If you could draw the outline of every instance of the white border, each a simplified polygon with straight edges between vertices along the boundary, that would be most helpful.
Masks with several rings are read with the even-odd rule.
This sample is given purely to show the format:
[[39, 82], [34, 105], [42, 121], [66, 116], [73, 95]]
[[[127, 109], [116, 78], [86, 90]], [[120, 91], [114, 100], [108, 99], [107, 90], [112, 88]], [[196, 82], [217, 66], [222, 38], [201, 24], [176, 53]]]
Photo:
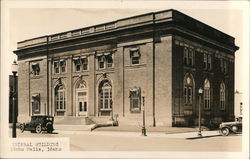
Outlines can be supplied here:
[[[245, 72], [243, 80], [245, 87], [243, 101], [245, 104], [243, 115], [244, 115], [244, 125], [249, 125], [249, 53], [249, 1], [173, 1], [97, 1], [27, 1], [8, 1], [2, 1], [1, 12], [1, 59], [1, 157], [23, 157], [28, 158], [27, 154], [12, 154], [8, 153], [3, 145], [8, 142], [8, 134], [4, 130], [8, 130], [8, 125], [3, 123], [8, 123], [7, 118], [5, 114], [8, 114], [8, 75], [9, 73], [5, 70], [10, 70], [10, 63], [4, 60], [9, 55], [9, 9], [14, 8], [79, 8], [80, 5], [83, 8], [136, 8], [151, 9], [156, 8], [156, 12], [158, 10], [170, 9], [169, 7], [176, 9], [226, 9], [238, 9], [243, 11], [244, 33], [243, 37], [244, 47], [240, 48], [244, 53], [244, 72]], [[249, 152], [249, 127], [244, 127], [242, 140], [243, 142], [243, 153], [219, 152], [210, 153], [206, 152], [156, 152], [116, 152], [80, 152], [62, 153], [53, 155], [53, 157], [60, 158], [68, 157], [73, 158], [85, 157], [90, 158], [106, 157], [111, 158], [140, 158], [138, 157], [151, 158], [192, 158], [207, 158], [248, 158]], [[41, 157], [40, 155], [32, 155], [28, 157], [34, 158]], [[42, 154], [42, 157], [52, 157], [51, 155], [46, 154]]]

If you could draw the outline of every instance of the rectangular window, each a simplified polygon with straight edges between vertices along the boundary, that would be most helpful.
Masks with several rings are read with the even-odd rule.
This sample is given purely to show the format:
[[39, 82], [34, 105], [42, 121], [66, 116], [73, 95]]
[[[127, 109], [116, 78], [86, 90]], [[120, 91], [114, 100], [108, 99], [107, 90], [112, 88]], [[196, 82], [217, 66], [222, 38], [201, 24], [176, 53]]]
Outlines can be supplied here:
[[88, 70], [88, 59], [87, 58], [83, 58], [82, 61], [83, 70]]
[[224, 59], [224, 73], [227, 73], [227, 63]]
[[194, 54], [193, 49], [190, 49], [189, 51], [189, 55], [188, 60], [189, 58], [188, 62], [188, 65], [193, 66], [193, 58]]
[[140, 53], [138, 48], [134, 48], [130, 50], [131, 64], [134, 65], [140, 64], [140, 60], [141, 56], [140, 58]]
[[130, 111], [136, 113], [136, 112], [140, 112], [141, 106], [141, 100], [140, 102], [141, 98], [140, 93], [140, 89], [134, 89], [130, 91]]
[[33, 63], [31, 66], [32, 70], [32, 74], [35, 76], [39, 76], [40, 72], [40, 68], [38, 63]]
[[60, 73], [59, 68], [59, 63], [60, 62], [56, 61], [54, 63], [54, 72], [55, 74], [59, 74]]
[[209, 89], [205, 89], [204, 92], [204, 108], [206, 109], [210, 109], [210, 90]]
[[208, 59], [207, 64], [207, 69], [210, 70], [211, 70], [212, 67], [211, 66], [212, 62], [211, 57], [211, 55], [206, 56], [208, 57], [207, 61]]
[[107, 62], [107, 66], [108, 68], [113, 67], [113, 59], [112, 54], [110, 54], [106, 56]]
[[188, 89], [188, 104], [192, 104], [192, 88], [190, 86]]
[[184, 65], [188, 65], [188, 50], [185, 46], [184, 51]]
[[187, 87], [184, 87], [184, 94], [185, 104], [189, 103], [188, 102], [187, 97]]
[[221, 90], [220, 95], [220, 109], [223, 110], [225, 109], [225, 92], [224, 91], [226, 90]]
[[67, 72], [66, 71], [66, 61], [64, 60], [62, 61], [60, 61], [61, 71], [63, 73]]
[[33, 114], [40, 114], [40, 94], [33, 94], [32, 97], [32, 110]]
[[76, 64], [76, 72], [80, 72], [81, 68], [81, 65], [80, 64]]
[[227, 73], [227, 61], [223, 59], [221, 59], [220, 62], [221, 72], [223, 73]]
[[204, 66], [203, 64], [205, 70], [206, 69], [208, 68], [207, 63], [207, 54], [203, 54], [204, 58], [203, 62]]
[[104, 69], [105, 67], [105, 56], [101, 56], [100, 58], [99, 56], [99, 67], [100, 69]]

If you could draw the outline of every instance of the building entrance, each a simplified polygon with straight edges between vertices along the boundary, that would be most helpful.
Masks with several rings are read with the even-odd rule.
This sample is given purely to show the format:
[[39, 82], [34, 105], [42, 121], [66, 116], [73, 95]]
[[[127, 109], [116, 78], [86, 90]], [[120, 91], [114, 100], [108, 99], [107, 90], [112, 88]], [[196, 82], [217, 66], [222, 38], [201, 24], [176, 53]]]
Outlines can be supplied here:
[[82, 91], [77, 91], [77, 101], [76, 99], [77, 103], [76, 101], [77, 111], [77, 115], [80, 116], [87, 116], [88, 108], [87, 93], [87, 91], [85, 90], [80, 90]]

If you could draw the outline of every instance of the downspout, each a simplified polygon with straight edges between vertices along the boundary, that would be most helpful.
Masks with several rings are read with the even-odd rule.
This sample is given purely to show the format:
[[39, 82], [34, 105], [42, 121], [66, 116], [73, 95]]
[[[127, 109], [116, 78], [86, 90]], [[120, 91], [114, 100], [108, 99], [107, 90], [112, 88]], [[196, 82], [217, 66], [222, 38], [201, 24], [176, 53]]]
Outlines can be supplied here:
[[157, 126], [156, 125], [155, 114], [155, 40], [156, 42], [155, 37], [155, 13], [153, 13], [153, 127]]

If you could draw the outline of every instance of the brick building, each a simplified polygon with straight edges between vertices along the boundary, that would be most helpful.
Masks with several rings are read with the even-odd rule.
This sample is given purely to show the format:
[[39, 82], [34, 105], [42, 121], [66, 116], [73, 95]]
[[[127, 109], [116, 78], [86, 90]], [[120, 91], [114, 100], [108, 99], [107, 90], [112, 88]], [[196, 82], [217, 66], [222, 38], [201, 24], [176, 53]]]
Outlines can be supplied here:
[[13, 52], [18, 56], [19, 70], [18, 88], [19, 92], [19, 121], [28, 118], [33, 114], [49, 114], [55, 116], [55, 120], [65, 119], [67, 120], [74, 119], [80, 122], [87, 118], [96, 122], [107, 121], [112, 116], [118, 116], [119, 124], [138, 124], [142, 117], [142, 106], [141, 95], [145, 94], [146, 125], [166, 125], [171, 126], [186, 125], [193, 125], [197, 123], [199, 100], [198, 89], [203, 88], [201, 108], [203, 124], [215, 123], [234, 119], [234, 71], [235, 51], [239, 49], [235, 44], [234, 38], [184, 14], [175, 10], [165, 10], [163, 11], [150, 13], [122, 19], [103, 24], [27, 40], [18, 43], [18, 49]]

